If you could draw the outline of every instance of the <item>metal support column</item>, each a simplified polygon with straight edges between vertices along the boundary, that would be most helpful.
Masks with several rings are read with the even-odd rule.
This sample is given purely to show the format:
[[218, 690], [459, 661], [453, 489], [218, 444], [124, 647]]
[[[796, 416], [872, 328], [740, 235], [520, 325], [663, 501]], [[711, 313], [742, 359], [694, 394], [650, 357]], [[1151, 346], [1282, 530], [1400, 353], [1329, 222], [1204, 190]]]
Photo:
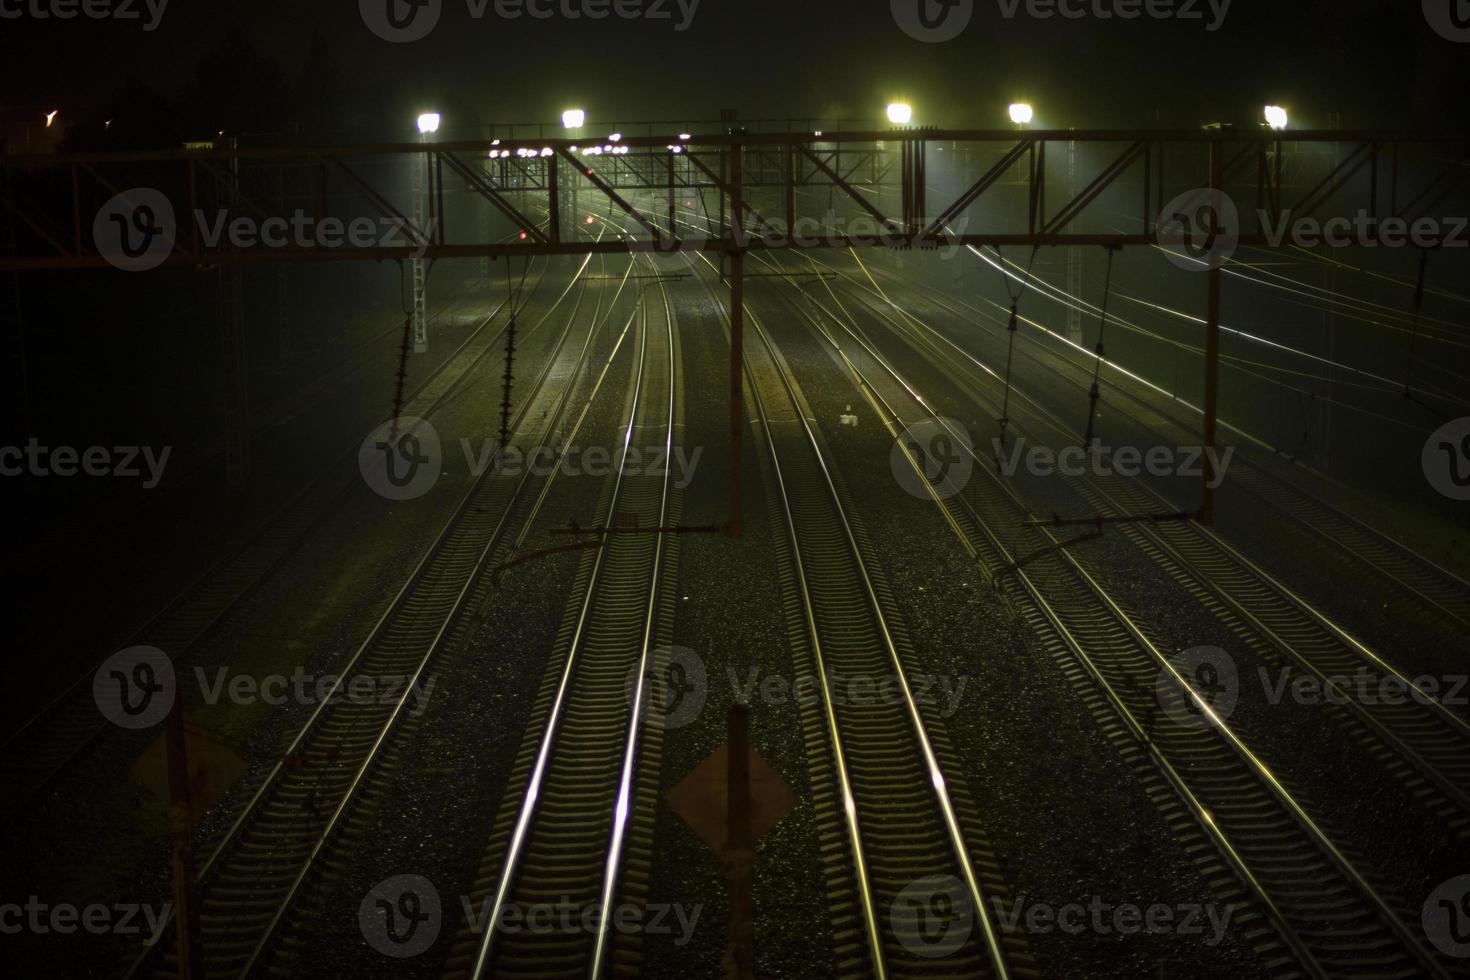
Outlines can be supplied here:
[[[426, 284], [427, 272], [426, 261], [421, 257], [411, 258], [410, 279], [414, 353], [420, 354], [428, 352], [428, 340], [426, 302]], [[426, 206], [430, 190], [428, 184], [432, 156], [426, 151], [421, 162], [415, 159], [413, 166], [413, 179], [414, 219], [415, 227], [427, 237], [425, 222]], [[426, 137], [420, 135], [420, 142], [426, 142]]]
[[[1083, 252], [1075, 247], [1068, 247], [1066, 251], [1066, 278], [1068, 294], [1075, 297], [1081, 295], [1083, 284]], [[1082, 310], [1079, 304], [1068, 304], [1066, 312], [1066, 327], [1068, 339], [1075, 344], [1082, 345], [1084, 341], [1083, 337]], [[1076, 141], [1068, 141], [1068, 200], [1076, 200], [1078, 189], [1076, 185]], [[1072, 226], [1070, 222], [1066, 230], [1071, 230]]]
[[[292, 356], [291, 315], [289, 264], [283, 263], [277, 266], [276, 285], [277, 348], [279, 363], [283, 365], [289, 362]], [[285, 167], [277, 171], [275, 191], [279, 214], [287, 215], [287, 198], [285, 186]]]
[[[226, 473], [227, 485], [232, 488], [243, 488], [249, 481], [248, 369], [244, 330], [243, 295], [243, 266], [236, 263], [224, 263], [219, 266], [219, 285], [224, 381], [224, 412]], [[240, 199], [239, 188], [240, 175], [238, 158], [232, 158], [227, 171], [226, 206], [231, 213], [238, 208]], [[227, 142], [231, 150], [238, 144], [232, 139]]]
[[[479, 238], [481, 242], [488, 245], [491, 240], [491, 222], [490, 218], [491, 204], [486, 200], [481, 198], [476, 201], [478, 217]], [[479, 264], [480, 277], [485, 284], [489, 285], [492, 277], [492, 259], [488, 256], [481, 256]], [[490, 163], [486, 160], [479, 163], [484, 172], [484, 179], [487, 184], [494, 184]]]
[[749, 709], [743, 705], [735, 705], [730, 712], [727, 725], [727, 836], [725, 857], [729, 882], [731, 910], [727, 944], [728, 976], [737, 980], [753, 979], [754, 942], [752, 877], [753, 871], [752, 811], [749, 730]]
[[742, 443], [744, 410], [743, 385], [744, 278], [743, 189], [743, 145], [735, 145], [729, 155], [732, 204], [731, 217], [734, 245], [730, 255], [731, 329], [730, 394], [731, 451], [730, 537], [739, 538], [741, 534], [742, 496]]
[[[14, 357], [16, 365], [18, 403], [15, 418], [19, 419], [20, 427], [15, 433], [5, 432], [7, 436], [13, 435], [17, 440], [32, 435], [28, 357], [26, 349], [20, 291], [20, 272], [13, 272], [1, 279], [0, 294], [0, 333], [7, 337], [14, 337]], [[14, 212], [6, 208], [4, 224], [0, 224], [0, 256], [12, 259], [17, 258], [17, 245]], [[0, 192], [8, 199], [13, 200], [11, 169], [6, 166], [0, 176]], [[4, 158], [6, 151], [5, 141], [0, 137], [0, 159]]]
[[183, 980], [198, 980], [204, 973], [199, 916], [200, 909], [195, 881], [193, 838], [194, 807], [192, 802], [187, 753], [187, 735], [182, 692], [178, 692], [167, 718], [165, 731], [175, 925], [177, 941], [177, 975]]
[[[1214, 485], [1217, 478], [1214, 465], [1217, 434], [1222, 272], [1223, 262], [1218, 262], [1208, 271], [1208, 297], [1206, 325], [1204, 416], [1203, 428], [1204, 464], [1204, 481], [1199, 519], [1200, 524], [1211, 526], [1214, 520]], [[1222, 189], [1224, 148], [1218, 139], [1210, 143], [1210, 187], [1213, 192]], [[1222, 230], [1219, 226], [1220, 216], [1217, 209], [1211, 208], [1212, 237], [1218, 237]]]
[[677, 214], [678, 206], [678, 193], [676, 185], [676, 154], [670, 151], [666, 158], [667, 184], [668, 228], [671, 243], [678, 239], [678, 218]]

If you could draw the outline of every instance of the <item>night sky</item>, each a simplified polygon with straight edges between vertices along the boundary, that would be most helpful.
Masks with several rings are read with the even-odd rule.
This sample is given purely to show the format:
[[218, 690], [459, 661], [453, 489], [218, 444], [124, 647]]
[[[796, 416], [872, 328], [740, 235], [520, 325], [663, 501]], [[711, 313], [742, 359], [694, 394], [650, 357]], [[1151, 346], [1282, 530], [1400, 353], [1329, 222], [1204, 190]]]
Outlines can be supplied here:
[[[900, 31], [888, 1], [699, 0], [681, 32], [691, 0], [644, 0], [665, 19], [502, 19], [490, 8], [477, 20], [465, 0], [445, 0], [439, 26], [422, 42], [392, 45], [369, 32], [356, 0], [306, 3], [283, 0], [169, 0], [155, 30], [144, 0], [128, 0], [141, 17], [131, 21], [0, 19], [5, 111], [13, 113], [50, 105], [101, 113], [131, 79], [173, 98], [195, 73], [196, 64], [235, 27], [291, 80], [301, 72], [315, 34], [362, 107], [436, 105], [461, 134], [480, 122], [553, 122], [567, 104], [585, 104], [594, 120], [717, 119], [720, 109], [735, 108], [746, 118], [783, 116], [875, 119], [894, 97], [914, 101], [919, 125], [1003, 126], [1005, 104], [1021, 97], [1037, 104], [1039, 125], [1059, 127], [1192, 127], [1215, 121], [1255, 124], [1260, 105], [1275, 101], [1293, 109], [1293, 127], [1450, 125], [1462, 124], [1470, 48], [1437, 36], [1412, 0], [1232, 0], [1214, 31], [1222, 0], [1154, 0], [1194, 19], [1036, 19], [1025, 0], [976, 0], [969, 28], [947, 43], [922, 43]], [[2, 0], [7, 13], [49, 0]], [[346, 129], [377, 125], [358, 117]], [[250, 128], [249, 124], [220, 120], [222, 127]]]

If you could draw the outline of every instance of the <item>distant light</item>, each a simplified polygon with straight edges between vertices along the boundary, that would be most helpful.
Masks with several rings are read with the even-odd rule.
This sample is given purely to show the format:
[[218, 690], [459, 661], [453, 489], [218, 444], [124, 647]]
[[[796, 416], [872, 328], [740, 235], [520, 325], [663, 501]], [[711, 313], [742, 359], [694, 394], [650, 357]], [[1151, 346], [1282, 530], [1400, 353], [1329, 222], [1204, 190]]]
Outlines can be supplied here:
[[553, 154], [553, 149], [550, 147], [544, 147], [540, 152], [541, 157], [551, 157]]
[[586, 118], [585, 110], [577, 109], [566, 110], [562, 115], [562, 121], [564, 128], [569, 130], [582, 128], [585, 124]]
[[417, 121], [418, 131], [422, 134], [431, 134], [437, 132], [440, 127], [441, 121], [441, 115], [438, 113], [426, 113], [419, 116]]
[[595, 224], [595, 220], [594, 216], [589, 214], [586, 218], [585, 222], [587, 225], [591, 225]]
[[692, 139], [692, 135], [688, 133], [681, 133], [678, 138], [682, 141], [687, 141]]
[[497, 147], [501, 145], [501, 139], [493, 139], [490, 145]]
[[521, 231], [519, 234], [519, 239], [523, 241], [528, 239], [528, 233], [525, 231]]
[[894, 103], [887, 106], [887, 116], [889, 121], [896, 125], [908, 125], [913, 119], [913, 110], [911, 106], [905, 103]]
[[1031, 123], [1034, 117], [1034, 111], [1032, 106], [1026, 103], [1016, 103], [1009, 106], [1009, 115], [1012, 122], [1018, 125], [1025, 125]]
[[823, 130], [817, 130], [814, 132], [814, 136], [819, 137], [823, 136]]
[[59, 113], [59, 110], [55, 110], [46, 114], [46, 127], [50, 129]]
[[683, 147], [678, 145], [670, 145], [668, 148], [669, 151], [674, 154], [681, 154], [683, 151]]
[[609, 135], [609, 141], [615, 143], [621, 141], [623, 137], [623, 133], [617, 132]]
[[1274, 130], [1285, 130], [1288, 125], [1288, 112], [1284, 107], [1269, 105], [1264, 107], [1264, 115], [1267, 125]]
[[108, 119], [104, 123], [104, 130], [110, 130], [113, 120]]

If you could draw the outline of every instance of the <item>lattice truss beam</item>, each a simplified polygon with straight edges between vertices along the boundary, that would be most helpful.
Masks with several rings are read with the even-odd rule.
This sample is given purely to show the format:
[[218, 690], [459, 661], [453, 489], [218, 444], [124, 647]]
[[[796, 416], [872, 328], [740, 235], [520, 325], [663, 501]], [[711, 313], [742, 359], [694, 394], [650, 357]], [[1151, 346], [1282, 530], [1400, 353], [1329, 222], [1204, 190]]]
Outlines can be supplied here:
[[[715, 135], [686, 140], [642, 137], [591, 147], [566, 140], [297, 148], [271, 147], [142, 153], [3, 157], [0, 203], [17, 227], [12, 254], [0, 256], [3, 270], [233, 264], [685, 250], [712, 251], [863, 247], [1152, 245], [1171, 223], [1195, 221], [1211, 205], [1203, 231], [1254, 245], [1279, 244], [1281, 229], [1304, 219], [1350, 221], [1359, 234], [1392, 219], [1455, 228], [1455, 214], [1466, 214], [1464, 186], [1470, 167], [1470, 134], [1419, 133], [1120, 132], [1114, 131], [1023, 132], [907, 130], [869, 133]], [[428, 196], [415, 208], [415, 186]]]

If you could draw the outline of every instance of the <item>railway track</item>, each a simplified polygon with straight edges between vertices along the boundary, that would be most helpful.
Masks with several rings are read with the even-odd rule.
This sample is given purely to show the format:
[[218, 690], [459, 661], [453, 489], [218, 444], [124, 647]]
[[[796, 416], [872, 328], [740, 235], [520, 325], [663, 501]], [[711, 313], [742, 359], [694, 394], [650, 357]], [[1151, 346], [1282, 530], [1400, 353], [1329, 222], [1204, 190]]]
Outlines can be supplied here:
[[[871, 546], [834, 471], [788, 367], [753, 312], [746, 313], [762, 347], [747, 350], [746, 379], [768, 469], [772, 512], [783, 515], [785, 534], [778, 544], [790, 642], [801, 682], [820, 692], [820, 706], [806, 711], [814, 794], [829, 836], [844, 844], [830, 875], [836, 952], [842, 975], [996, 977], [1034, 976], [1024, 940], [1002, 933], [995, 914], [1008, 895], [1002, 873], [982, 834], [983, 820], [962, 779], [943, 726], [919, 705], [908, 682], [914, 655], [885, 583], [870, 568]], [[969, 916], [967, 926], [944, 922], [943, 957], [937, 957], [929, 922], [905, 911], [916, 894], [926, 901], [941, 893]], [[835, 676], [891, 680], [901, 697], [878, 704], [861, 704], [832, 690]]]
[[[168, 653], [180, 669], [189, 664], [195, 651], [250, 596], [260, 589], [303, 545], [324, 514], [342, 504], [357, 485], [356, 447], [340, 456], [247, 533], [244, 539], [167, 603], [158, 613], [112, 649], [151, 645]], [[56, 777], [115, 728], [98, 713], [92, 697], [93, 664], [9, 735], [0, 749], [0, 775], [10, 788], [5, 811], [6, 820], [18, 819]], [[409, 398], [431, 398], [422, 415], [432, 414], [461, 392], [476, 370], [499, 350], [505, 327], [488, 337], [484, 335], [504, 307], [499, 303], [457, 350], [416, 387]], [[472, 358], [462, 371], [450, 377], [451, 367], [462, 356]]]
[[[162, 609], [111, 649], [149, 644], [169, 653], [180, 667], [188, 663], [188, 656], [302, 546], [324, 514], [345, 503], [347, 494], [357, 487], [356, 446], [333, 461], [253, 528], [234, 547], [164, 605]], [[0, 774], [11, 788], [4, 819], [14, 820], [52, 780], [113, 727], [98, 715], [90, 692], [96, 665], [77, 677], [0, 743]], [[408, 393], [407, 405], [422, 397], [430, 400], [418, 413], [426, 418], [460, 396], [477, 370], [500, 351], [506, 328], [485, 335], [506, 305], [499, 302], [449, 358]], [[558, 306], [578, 282], [575, 274], [555, 302]], [[461, 356], [472, 358], [458, 372], [452, 369]]]
[[[1470, 630], [1470, 581], [1299, 486], [1294, 486], [1243, 452], [1236, 455], [1231, 472], [1232, 483], [1268, 505], [1277, 514], [1332, 549], [1343, 554], [1395, 592], [1411, 599], [1461, 631]], [[1131, 377], [1124, 376], [1119, 384], [1109, 388], [1110, 395], [1121, 395], [1130, 407], [1132, 418], [1155, 438], [1158, 445], [1187, 444], [1199, 435], [1134, 390]], [[1033, 349], [1055, 376], [1066, 379], [1079, 393], [1085, 394], [1090, 386], [1091, 354], [1078, 348], [1081, 358], [1074, 360], [1036, 340]], [[1005, 323], [982, 309], [925, 287], [925, 298], [961, 321], [981, 326], [996, 342], [1004, 342]], [[1075, 347], [1041, 324], [1024, 321], [1061, 345]], [[1269, 447], [1245, 433], [1236, 432], [1245, 439], [1273, 452]], [[868, 273], [873, 290], [882, 295], [876, 279]], [[835, 268], [814, 259], [817, 264], [837, 273]], [[1113, 364], [1104, 361], [1106, 369], [1117, 370]], [[858, 288], [868, 288], [862, 283], [851, 279]], [[909, 281], [904, 285], [921, 288]]]
[[[1346, 631], [1213, 531], [1191, 521], [1123, 523], [1119, 531], [1269, 664], [1315, 680], [1324, 690], [1323, 704], [1339, 714], [1382, 763], [1407, 784], [1412, 796], [1462, 842], [1470, 842], [1470, 723], [1410, 677]], [[1094, 513], [1113, 517], [1173, 511], [1171, 502], [1138, 479], [1089, 474], [1063, 477]], [[935, 363], [947, 365], [970, 391], [987, 391], [998, 378], [992, 368], [913, 318], [895, 318], [879, 308], [875, 313]], [[1013, 384], [1012, 401], [1029, 409], [1038, 428], [1045, 427], [1057, 447], [1076, 440], [1063, 420]], [[981, 402], [993, 402], [989, 395], [976, 395]], [[1398, 697], [1384, 695], [1397, 689]]]
[[[503, 538], [513, 509], [535, 479], [531, 469], [519, 476], [501, 476], [492, 466], [477, 479], [364, 642], [338, 674], [334, 694], [347, 690], [359, 679], [409, 678], [391, 697], [323, 699], [214, 847], [198, 873], [204, 967], [209, 976], [249, 975], [265, 965], [277, 949], [285, 918], [332, 844], [357, 799], [381, 772], [379, 761], [406, 714], [415, 687], [439, 655], [496, 546]], [[517, 434], [545, 395], [551, 399], [539, 435], [544, 440], [558, 429], [591, 352], [603, 299], [602, 295], [568, 377], [555, 377], [561, 352], [574, 332], [581, 297], [514, 420]], [[133, 961], [129, 976], [170, 975], [175, 971], [173, 943], [165, 937]]]
[[[579, 976], [625, 971], [610, 911], [622, 901], [635, 903], [641, 887], [621, 881], [631, 833], [648, 833], [647, 821], [639, 818], [648, 801], [637, 772], [656, 762], [660, 731], [645, 724], [650, 699], [660, 695], [650, 683], [660, 642], [672, 622], [672, 599], [663, 586], [676, 575], [677, 548], [669, 534], [615, 532], [668, 527], [678, 521], [679, 504], [670, 466], [659, 472], [630, 471], [626, 461], [639, 433], [653, 434], [666, 450], [672, 448], [682, 408], [682, 381], [672, 307], [664, 294], [662, 326], [642, 323], [617, 465], [598, 504], [599, 545], [584, 560], [508, 786], [517, 791], [507, 794], [479, 876], [470, 886], [471, 907], [487, 909], [480, 930], [460, 938], [447, 967], [453, 976]], [[594, 922], [582, 913], [596, 908], [595, 926], [567, 931], [502, 931], [485, 925], [502, 922], [510, 908], [519, 922], [539, 908], [572, 908], [582, 924]]]
[[[806, 420], [804, 403], [789, 372], [753, 313], [748, 314], [765, 351], [747, 351], [746, 380], [761, 433], [773, 511], [784, 515], [785, 538], [778, 542], [790, 638], [800, 683], [820, 692], [821, 707], [804, 710], [816, 800], [827, 838], [841, 844], [827, 853], [836, 950], [842, 976], [935, 976], [1019, 978], [1035, 976], [1023, 937], [1002, 935], [995, 915], [1008, 896], [1002, 874], [980, 831], [981, 817], [961, 779], [942, 722], [926, 716], [909, 686], [908, 673], [913, 654], [885, 584], [869, 572], [866, 532], [849, 517], [847, 497], [827, 463], [825, 448]], [[483, 940], [471, 974], [478, 978], [494, 963], [495, 975], [575, 975], [585, 963], [574, 945], [556, 962], [531, 957], [510, 966], [493, 958], [493, 936]], [[860, 704], [832, 690], [833, 676], [892, 680], [903, 696], [895, 703]], [[908, 903], [937, 898], [965, 909], [963, 929], [945, 921], [943, 957], [935, 957], [930, 921]], [[544, 788], [532, 783], [511, 843], [525, 834], [525, 817]], [[489, 921], [497, 921], [508, 885], [503, 869]], [[594, 957], [590, 971], [597, 976], [603, 964]], [[534, 897], [554, 902], [550, 891]], [[726, 308], [712, 292], [716, 309]]]
[[[1127, 760], [1153, 767], [1162, 779], [1159, 806], [1177, 827], [1181, 814], [1192, 815], [1196, 829], [1213, 845], [1214, 855], [1198, 858], [1208, 876], [1233, 892], [1221, 872], [1227, 868], [1259, 912], [1235, 920], [1246, 928], [1262, 958], [1283, 977], [1449, 977], [1450, 969], [1409, 925], [1409, 911], [1380, 890], [1358, 866], [1358, 859], [1334, 842], [1297, 799], [1210, 705], [1210, 700], [1146, 636], [1049, 529], [1022, 526], [1030, 511], [1012, 488], [994, 474], [977, 454], [969, 454], [985, 479], [964, 494], [942, 482], [933, 495], [962, 541], [1054, 658]], [[848, 334], [873, 368], [865, 372], [829, 333], [827, 336], [894, 438], [919, 421], [948, 426], [891, 363], [859, 336]], [[1183, 704], [1194, 704], [1197, 718], [1160, 714], [1154, 694], [1161, 676], [1179, 691]], [[911, 465], [922, 475], [925, 465], [906, 447]]]

